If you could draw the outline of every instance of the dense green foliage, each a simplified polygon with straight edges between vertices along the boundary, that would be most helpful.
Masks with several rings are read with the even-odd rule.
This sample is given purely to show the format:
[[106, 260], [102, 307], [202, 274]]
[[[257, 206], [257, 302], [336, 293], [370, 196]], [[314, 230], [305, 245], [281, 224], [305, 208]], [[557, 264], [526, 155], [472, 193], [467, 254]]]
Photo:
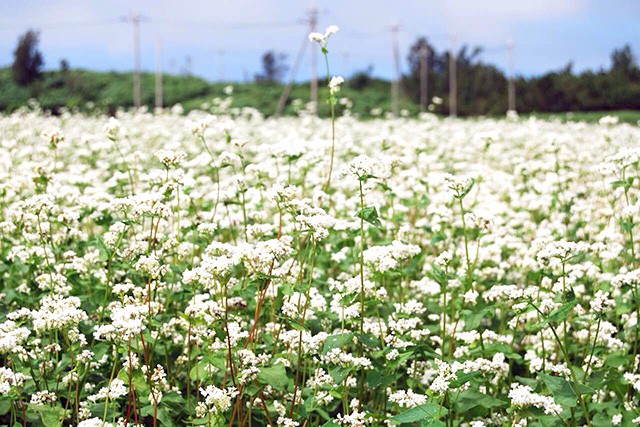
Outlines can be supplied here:
[[[628, 45], [611, 53], [611, 63], [609, 68], [596, 71], [587, 71], [577, 74], [573, 72], [571, 63], [559, 71], [552, 71], [540, 76], [528, 78], [520, 77], [516, 79], [516, 110], [521, 113], [540, 112], [589, 111], [640, 109], [640, 70], [637, 65], [632, 51]], [[503, 72], [492, 65], [485, 63], [479, 58], [483, 48], [463, 46], [456, 54], [458, 89], [458, 115], [493, 115], [505, 113], [507, 107], [507, 79]], [[434, 110], [441, 113], [448, 113], [449, 51], [439, 52], [423, 38], [419, 38], [412, 47], [407, 57], [410, 71], [402, 78], [405, 95], [415, 103], [419, 103], [419, 53], [421, 48], [428, 49], [429, 94], [444, 98], [444, 102]]]
[[[640, 72], [630, 49], [625, 47], [611, 53], [612, 64], [608, 70], [592, 71], [574, 74], [570, 64], [562, 70], [527, 79], [520, 77], [516, 82], [518, 113], [593, 112], [587, 115], [577, 114], [572, 119], [596, 120], [614, 110], [640, 110]], [[33, 98], [44, 109], [57, 113], [61, 108], [93, 110], [110, 113], [121, 107], [127, 108], [133, 106], [131, 73], [118, 72], [99, 72], [63, 67], [58, 71], [48, 71], [28, 86], [21, 86], [15, 82], [10, 68], [0, 69], [0, 111], [9, 112], [27, 104]], [[268, 79], [249, 83], [233, 83], [233, 96], [227, 95], [224, 90], [230, 83], [217, 82], [213, 83], [199, 77], [183, 75], [165, 75], [163, 82], [164, 104], [170, 106], [180, 103], [187, 111], [194, 109], [209, 109], [226, 99], [230, 107], [251, 107], [268, 116], [274, 114], [283, 86]], [[507, 81], [502, 71], [491, 65], [483, 63], [479, 58], [480, 48], [461, 47], [457, 55], [458, 97], [458, 113], [463, 116], [482, 115], [496, 116], [504, 114], [507, 108], [506, 86]], [[431, 105], [432, 111], [439, 114], [448, 114], [448, 52], [439, 53], [424, 39], [419, 39], [412, 47], [408, 56], [409, 70], [402, 80], [402, 95], [399, 106], [406, 114], [413, 115], [419, 112], [419, 49], [424, 46], [429, 49], [429, 97], [438, 96], [444, 100], [440, 105]], [[390, 82], [372, 77], [371, 68], [356, 73], [349, 78], [339, 95], [350, 100], [350, 112], [364, 118], [391, 111]], [[297, 83], [292, 88], [284, 114], [291, 114], [309, 100], [309, 83]], [[154, 76], [150, 73], [142, 73], [142, 103], [151, 107], [154, 105]], [[636, 112], [628, 112], [621, 120], [635, 123], [640, 118]], [[329, 116], [329, 105], [322, 102], [318, 109], [321, 116]], [[340, 115], [345, 111], [344, 103], [338, 103], [335, 111]], [[321, 91], [327, 91], [325, 85], [321, 83]], [[322, 93], [320, 99], [327, 98]]]

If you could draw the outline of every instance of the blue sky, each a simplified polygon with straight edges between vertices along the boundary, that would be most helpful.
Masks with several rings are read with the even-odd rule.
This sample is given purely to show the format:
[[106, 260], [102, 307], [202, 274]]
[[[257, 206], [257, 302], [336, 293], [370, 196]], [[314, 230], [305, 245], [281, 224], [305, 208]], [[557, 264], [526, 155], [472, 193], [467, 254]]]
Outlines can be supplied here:
[[[399, 40], [403, 71], [407, 67], [405, 58], [409, 47], [418, 35], [426, 35], [439, 50], [449, 46], [448, 34], [456, 33], [459, 44], [486, 46], [484, 60], [504, 69], [506, 65], [505, 41], [511, 39], [515, 44], [515, 73], [529, 76], [560, 68], [572, 60], [575, 70], [595, 69], [609, 66], [609, 53], [627, 42], [640, 54], [640, 0], [319, 0], [315, 2], [304, 0], [178, 0], [20, 0], [0, 0], [0, 65], [10, 64], [17, 37], [28, 28], [41, 29], [41, 45], [47, 68], [56, 68], [63, 57], [73, 66], [102, 70], [129, 70], [132, 65], [132, 26], [119, 20], [136, 9], [149, 19], [141, 25], [142, 63], [144, 69], [151, 70], [154, 66], [154, 45], [158, 37], [162, 38], [164, 70], [177, 73], [186, 66], [188, 55], [191, 59], [191, 72], [211, 80], [243, 80], [260, 71], [260, 54], [270, 49], [287, 53], [291, 65], [301, 43], [308, 32], [302, 21], [309, 7], [315, 4], [319, 10], [319, 30], [336, 23], [341, 29], [330, 41], [330, 55], [334, 74], [349, 74], [372, 65], [376, 76], [389, 77], [392, 73], [392, 57], [389, 25], [397, 21], [402, 27]], [[309, 76], [309, 48], [297, 78], [303, 79]], [[247, 25], [259, 23], [272, 25]]]

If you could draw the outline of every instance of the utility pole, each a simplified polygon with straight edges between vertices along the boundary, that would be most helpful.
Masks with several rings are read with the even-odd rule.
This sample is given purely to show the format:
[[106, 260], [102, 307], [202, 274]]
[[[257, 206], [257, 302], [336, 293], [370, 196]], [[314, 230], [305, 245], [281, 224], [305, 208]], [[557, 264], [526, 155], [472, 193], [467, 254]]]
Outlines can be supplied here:
[[508, 62], [508, 111], [516, 111], [516, 95], [515, 91], [514, 70], [514, 58], [513, 53], [514, 49], [514, 45], [513, 41], [509, 40], [506, 44], [507, 48]]
[[456, 54], [455, 54], [457, 38], [455, 34], [450, 35], [450, 39], [449, 68], [449, 113], [450, 117], [457, 117], [457, 79], [456, 58]]
[[189, 75], [189, 76], [193, 73], [191, 72], [192, 66], [192, 59], [191, 55], [187, 54], [185, 57], [185, 62], [183, 70], [183, 74], [185, 75]]
[[157, 36], [156, 40], [155, 51], [155, 64], [156, 68], [155, 79], [155, 109], [162, 109], [163, 105], [163, 85], [162, 81], [163, 77], [162, 60], [162, 42], [160, 36]]
[[343, 50], [342, 52], [343, 66], [343, 76], [345, 80], [348, 79], [349, 71], [349, 66], [350, 52], [347, 50]]
[[282, 92], [277, 104], [276, 109], [274, 115], [277, 119], [280, 117], [285, 107], [289, 94], [294, 82], [296, 74], [298, 69], [301, 65], [304, 54], [306, 48], [309, 43], [308, 35], [305, 35], [299, 49], [293, 66], [290, 73], [289, 79]]
[[224, 49], [220, 49], [216, 52], [218, 53], [219, 63], [219, 77], [220, 81], [224, 81], [225, 79], [225, 69], [224, 65], [225, 55], [226, 51]]
[[[317, 50], [312, 48], [311, 57], [311, 64], [310, 87], [310, 100], [313, 104], [317, 112], [318, 98], [318, 87], [317, 64]], [[316, 31], [317, 20], [318, 14], [318, 9], [315, 5], [310, 7], [308, 11], [308, 16], [309, 34]]]
[[427, 109], [428, 101], [428, 56], [429, 54], [428, 47], [422, 46], [419, 51], [420, 59], [420, 105], [423, 112]]
[[134, 110], [138, 110], [141, 104], [140, 66], [140, 23], [142, 19], [140, 13], [136, 11], [131, 13], [128, 17], [121, 18], [125, 22], [131, 22], [133, 25], [133, 36], [134, 58], [133, 83], [133, 92]]
[[400, 77], [399, 60], [398, 40], [397, 35], [401, 25], [395, 23], [391, 25], [390, 30], [392, 39], [392, 43], [394, 66], [394, 78], [392, 84], [392, 108], [394, 117], [398, 118], [399, 89], [399, 81]]

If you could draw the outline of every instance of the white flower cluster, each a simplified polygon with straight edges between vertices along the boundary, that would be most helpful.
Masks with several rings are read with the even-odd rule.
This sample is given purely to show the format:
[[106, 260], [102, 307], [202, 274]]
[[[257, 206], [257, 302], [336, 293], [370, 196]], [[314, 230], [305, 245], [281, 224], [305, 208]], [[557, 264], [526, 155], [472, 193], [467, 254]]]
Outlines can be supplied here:
[[388, 387], [387, 392], [389, 401], [397, 404], [401, 407], [408, 407], [408, 408], [424, 404], [427, 400], [427, 396], [422, 394], [416, 393], [412, 389], [404, 390], [400, 390], [393, 392]]
[[56, 294], [43, 297], [41, 301], [39, 310], [33, 311], [31, 314], [34, 329], [39, 332], [49, 330], [61, 330], [76, 326], [82, 321], [88, 318], [87, 313], [81, 309], [81, 300], [77, 297], [65, 297], [61, 295]]
[[316, 42], [320, 44], [322, 48], [326, 48], [327, 43], [329, 36], [336, 33], [340, 29], [335, 25], [331, 25], [326, 28], [324, 33], [313, 32], [309, 34], [309, 41]]
[[517, 408], [524, 408], [528, 406], [532, 406], [544, 410], [545, 414], [558, 414], [562, 412], [562, 407], [553, 400], [553, 397], [541, 395], [533, 392], [533, 389], [529, 386], [516, 383], [512, 383], [508, 396], [512, 405]]
[[330, 79], [328, 85], [331, 95], [336, 95], [339, 91], [341, 86], [344, 82], [345, 81], [343, 77], [339, 76], [335, 76]]
[[23, 374], [18, 372], [14, 372], [10, 369], [6, 367], [0, 367], [0, 395], [8, 395], [14, 387], [21, 387], [27, 379], [27, 376]]
[[234, 387], [230, 387], [222, 389], [212, 385], [210, 385], [205, 388], [200, 388], [200, 393], [204, 398], [204, 402], [199, 403], [196, 409], [197, 416], [201, 418], [205, 417], [208, 413], [219, 414], [227, 410], [231, 406], [232, 400], [237, 396], [238, 392]]
[[603, 292], [602, 290], [598, 290], [592, 299], [589, 303], [592, 310], [597, 313], [603, 313], [604, 310], [609, 307], [613, 307], [615, 305], [615, 301], [610, 298], [609, 292]]
[[158, 159], [166, 168], [170, 168], [178, 166], [186, 157], [186, 152], [178, 151], [162, 149], [163, 150], [158, 150], [155, 154]]
[[128, 386], [120, 379], [116, 378], [106, 387], [101, 388], [97, 393], [88, 397], [88, 401], [95, 402], [105, 400], [105, 399], [114, 400], [120, 397], [127, 395], [129, 391]]
[[398, 266], [399, 261], [407, 259], [420, 253], [420, 247], [416, 245], [406, 244], [396, 240], [394, 240], [390, 245], [380, 246], [374, 246], [365, 250], [363, 255], [365, 263], [370, 264], [374, 271], [385, 272]]

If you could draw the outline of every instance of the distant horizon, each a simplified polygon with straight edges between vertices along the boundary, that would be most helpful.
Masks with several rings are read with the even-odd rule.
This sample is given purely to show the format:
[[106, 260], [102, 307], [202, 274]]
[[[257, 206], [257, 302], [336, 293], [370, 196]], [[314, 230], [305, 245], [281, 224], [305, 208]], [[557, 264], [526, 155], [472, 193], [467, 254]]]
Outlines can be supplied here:
[[[18, 37], [29, 29], [40, 30], [40, 49], [44, 56], [46, 70], [56, 70], [61, 59], [66, 59], [71, 67], [100, 71], [132, 71], [132, 26], [122, 20], [135, 8], [146, 18], [141, 23], [142, 69], [153, 73], [156, 38], [162, 39], [163, 71], [169, 74], [180, 74], [181, 69], [188, 65], [192, 74], [212, 82], [221, 81], [235, 82], [250, 81], [261, 70], [260, 55], [269, 50], [288, 54], [287, 65], [292, 66], [301, 43], [309, 32], [303, 21], [312, 2], [295, 0], [224, 0], [215, 5], [196, 0], [183, 0], [178, 9], [171, 0], [115, 0], [111, 2], [64, 0], [21, 2], [4, 2], [0, 0], [2, 15], [11, 19], [0, 23], [0, 64], [10, 66]], [[605, 3], [594, 0], [543, 0], [525, 3], [502, 0], [488, 0], [480, 4], [473, 0], [457, 0], [435, 4], [420, 0], [406, 0], [391, 4], [382, 0], [355, 0], [348, 2], [317, 0], [319, 32], [330, 24], [337, 24], [341, 30], [330, 39], [329, 48], [332, 73], [348, 76], [373, 65], [373, 77], [391, 80], [393, 71], [389, 26], [393, 21], [400, 24], [399, 39], [401, 70], [406, 73], [409, 46], [420, 36], [424, 36], [440, 51], [449, 50], [449, 34], [457, 34], [458, 45], [479, 46], [485, 49], [478, 59], [505, 72], [506, 66], [506, 40], [515, 42], [515, 75], [527, 78], [559, 70], [571, 62], [576, 73], [609, 69], [611, 51], [628, 43], [634, 52], [640, 52], [640, 30], [636, 24], [640, 15], [640, 2], [621, 0]], [[311, 45], [307, 45], [303, 61], [295, 81], [309, 81]], [[319, 55], [318, 75], [323, 76], [324, 66]]]

